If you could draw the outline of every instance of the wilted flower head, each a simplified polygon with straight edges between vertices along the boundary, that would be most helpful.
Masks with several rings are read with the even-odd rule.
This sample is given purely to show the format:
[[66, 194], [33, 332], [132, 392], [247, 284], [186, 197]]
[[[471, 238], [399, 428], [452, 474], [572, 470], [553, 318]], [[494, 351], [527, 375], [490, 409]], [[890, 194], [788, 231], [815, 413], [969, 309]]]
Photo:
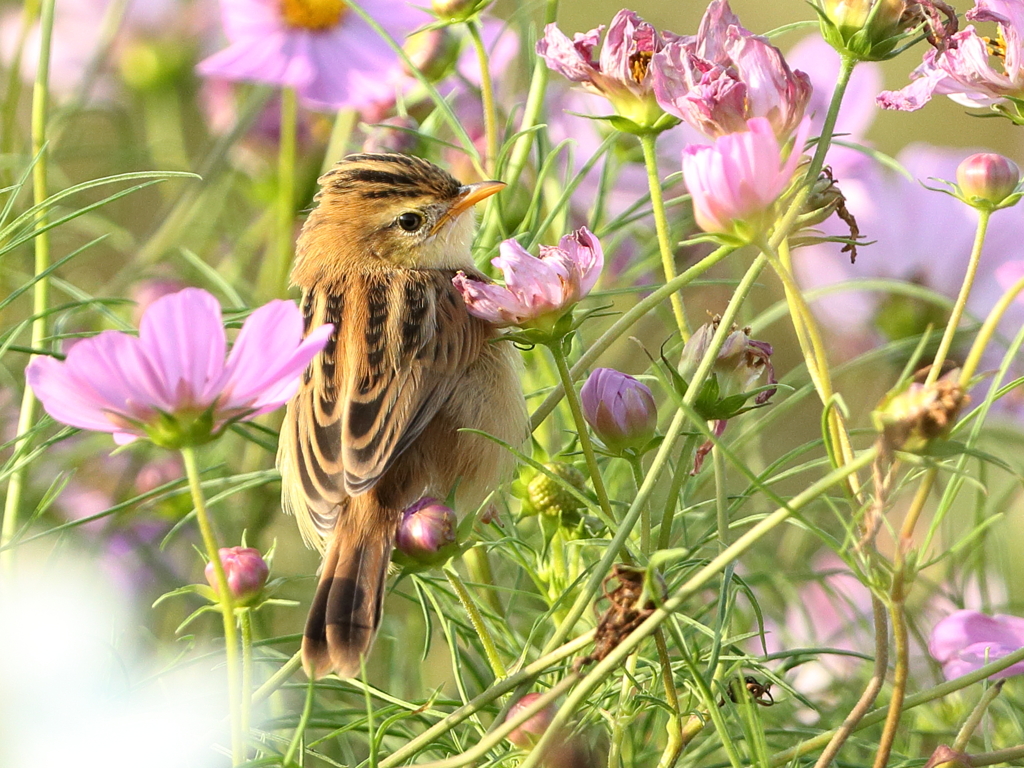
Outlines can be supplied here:
[[610, 368], [600, 368], [593, 371], [581, 389], [581, 401], [585, 418], [598, 436], [611, 451], [621, 452], [628, 449], [641, 449], [653, 438], [657, 423], [657, 409], [651, 390], [644, 384], [631, 376]]
[[753, 117], [763, 117], [769, 120], [776, 135], [784, 140], [796, 129], [802, 118], [812, 91], [808, 76], [802, 72], [791, 70], [779, 50], [770, 44], [766, 38], [752, 34], [741, 25], [725, 0], [713, 0], [703, 18], [697, 35], [677, 38], [670, 41], [652, 58], [653, 86], [658, 102], [665, 111], [680, 118], [709, 137], [747, 130], [747, 121]]
[[[968, 21], [995, 22], [999, 25], [1000, 41], [994, 44], [970, 27], [947, 38], [940, 47], [928, 49], [922, 63], [911, 74], [911, 83], [899, 91], [885, 91], [878, 96], [878, 102], [883, 108], [910, 111], [918, 110], [935, 95], [947, 95], [954, 101], [969, 107], [992, 107], [1019, 123], [1024, 121], [1016, 101], [1024, 97], [1024, 5], [1018, 0], [977, 0], [976, 6], [965, 14]], [[997, 70], [990, 62], [993, 57], [1002, 64]]]
[[974, 153], [959, 164], [956, 171], [957, 182], [964, 200], [973, 206], [989, 210], [1014, 204], [1019, 200], [1019, 195], [1009, 200], [1017, 188], [1020, 178], [1020, 172], [1017, 166], [1007, 158], [998, 153]]
[[[991, 616], [972, 610], [960, 610], [939, 621], [932, 630], [928, 646], [930, 655], [942, 665], [946, 679], [950, 680], [967, 674], [1024, 647], [1024, 618], [999, 614]], [[1024, 673], [1024, 660], [992, 675], [990, 679], [1001, 679]]]
[[144, 436], [169, 449], [200, 444], [216, 437], [229, 424], [275, 410], [288, 401], [299, 386], [299, 374], [325, 345], [333, 329], [330, 324], [314, 329], [303, 340], [303, 321], [299, 309], [290, 301], [273, 301], [253, 312], [244, 324], [225, 362], [226, 339], [218, 301], [208, 292], [192, 287], [156, 300], [143, 316], [138, 337], [110, 330], [74, 344], [63, 363], [50, 357], [34, 356], [26, 371], [26, 380], [52, 418], [78, 428], [112, 433], [120, 445]]
[[688, 145], [683, 152], [683, 173], [687, 189], [691, 193], [696, 223], [707, 232], [726, 234], [748, 241], [764, 233], [772, 219], [772, 207], [791, 182], [810, 129], [809, 120], [805, 118], [796, 132], [793, 145], [786, 157], [768, 119], [757, 116], [748, 121], [748, 130], [719, 137], [712, 145]]
[[[233, 598], [237, 604], [244, 605], [249, 603], [257, 597], [266, 584], [269, 574], [269, 566], [257, 548], [238, 547], [220, 548], [218, 554], [225, 572], [226, 579]], [[207, 565], [204, 572], [206, 579], [216, 593], [217, 587], [214, 562], [210, 561]]]
[[453, 552], [453, 546], [456, 542], [457, 518], [453, 510], [434, 498], [424, 497], [407, 508], [403, 513], [396, 537], [396, 548], [404, 555], [415, 562], [423, 564], [434, 564], [445, 561]]
[[877, 430], [881, 433], [882, 446], [886, 451], [899, 450], [911, 452], [924, 450], [933, 439], [945, 436], [952, 427], [960, 411], [970, 400], [958, 382], [959, 371], [955, 370], [945, 375], [931, 385], [913, 381], [898, 391], [887, 395], [878, 409], [871, 414]]
[[591, 291], [598, 279], [604, 263], [603, 252], [599, 241], [585, 226], [563, 237], [557, 246], [540, 246], [540, 257], [533, 257], [514, 239], [504, 240], [499, 247], [499, 256], [491, 260], [493, 265], [502, 270], [505, 281], [504, 287], [471, 278], [461, 271], [452, 280], [465, 301], [470, 314], [498, 325], [513, 325], [550, 330], [558, 320]]
[[[598, 61], [593, 59], [593, 50], [600, 40], [603, 25], [586, 33], [576, 33], [572, 41], [552, 23], [546, 26], [543, 38], [537, 42], [536, 51], [551, 69], [610, 101], [618, 114], [642, 128], [653, 128], [664, 115], [655, 98], [653, 90], [653, 78], [650, 67], [652, 59], [665, 45], [665, 38], [634, 12], [625, 9], [618, 12], [611, 22]], [[669, 32], [664, 35], [674, 38]]]
[[[308, 105], [316, 109], [358, 108], [380, 100], [380, 74], [398, 59], [397, 54], [342, 0], [221, 0], [223, 23], [229, 46], [198, 64], [199, 74], [235, 81], [249, 81], [293, 88]], [[394, 39], [400, 40], [427, 16], [416, 13], [413, 6], [404, 0], [365, 0], [361, 5]]]
[[[555, 712], [554, 707], [549, 705], [531, 717], [518, 727], [509, 733], [507, 737], [513, 744], [521, 749], [530, 749], [545, 732], [552, 722]], [[505, 720], [512, 720], [544, 695], [536, 691], [525, 695], [510, 707]]]

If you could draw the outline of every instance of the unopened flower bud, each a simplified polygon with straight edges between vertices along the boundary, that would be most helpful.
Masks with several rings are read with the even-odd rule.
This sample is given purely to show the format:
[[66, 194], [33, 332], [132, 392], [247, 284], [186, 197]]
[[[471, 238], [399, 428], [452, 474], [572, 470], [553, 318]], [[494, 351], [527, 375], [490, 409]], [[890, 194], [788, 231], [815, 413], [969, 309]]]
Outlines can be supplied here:
[[935, 750], [930, 757], [924, 768], [971, 768], [971, 762], [969, 756], [946, 745], [940, 745]]
[[581, 389], [581, 400], [585, 418], [598, 436], [611, 451], [621, 452], [627, 449], [640, 449], [652, 439], [657, 425], [657, 410], [651, 390], [644, 384], [631, 376], [610, 368], [599, 368], [592, 373]]
[[432, 0], [432, 9], [437, 18], [447, 21], [462, 21], [466, 20], [489, 4], [490, 0]]
[[452, 555], [457, 538], [457, 518], [454, 511], [438, 500], [430, 497], [424, 497], [407, 508], [404, 512], [396, 537], [396, 548], [407, 557], [416, 562], [429, 565], [438, 564]]
[[977, 153], [963, 160], [956, 169], [956, 176], [964, 201], [977, 207], [991, 208], [1000, 206], [1016, 189], [1020, 179], [1020, 171], [1014, 163], [1004, 156], [994, 153]]
[[394, 116], [386, 119], [368, 129], [362, 148], [363, 153], [390, 153], [415, 154], [420, 142], [420, 138], [418, 134], [419, 125], [414, 118], [406, 116]]
[[[550, 725], [554, 717], [554, 708], [549, 705], [508, 734], [507, 738], [516, 746], [522, 749], [529, 749], [533, 747]], [[525, 695], [510, 707], [505, 720], [512, 720], [520, 713], [535, 703], [543, 694], [534, 692]]]
[[[724, 397], [749, 391], [763, 374], [767, 373], [767, 384], [777, 384], [771, 359], [773, 348], [769, 343], [751, 339], [748, 328], [733, 330], [723, 343], [712, 370], [717, 375], [720, 396]], [[712, 322], [700, 327], [684, 345], [680, 367], [680, 373], [686, 380], [690, 380], [707, 351], [718, 326], [718, 317]], [[759, 393], [755, 398], [755, 404], [761, 405], [770, 399], [775, 390], [771, 389]]]
[[[536, 512], [546, 515], [559, 515], [572, 514], [579, 510], [582, 506], [575, 496], [560, 483], [543, 473], [538, 472], [528, 485], [527, 489], [528, 501]], [[561, 462], [551, 462], [544, 465], [546, 469], [570, 485], [582, 491], [585, 487], [586, 478], [575, 466]]]
[[[242, 547], [232, 547], [219, 549], [219, 557], [223, 566], [229, 589], [235, 601], [243, 605], [250, 603], [257, 597], [265, 585], [269, 575], [269, 567], [257, 549]], [[209, 584], [217, 591], [217, 585], [214, 562], [210, 561], [206, 566], [205, 576]]]
[[[431, 29], [420, 32], [408, 37], [403, 47], [413, 67], [424, 75], [428, 80], [435, 82], [443, 78], [455, 63], [459, 52], [458, 41], [448, 27], [437, 29]], [[409, 75], [408, 69], [408, 65], [403, 65]]]

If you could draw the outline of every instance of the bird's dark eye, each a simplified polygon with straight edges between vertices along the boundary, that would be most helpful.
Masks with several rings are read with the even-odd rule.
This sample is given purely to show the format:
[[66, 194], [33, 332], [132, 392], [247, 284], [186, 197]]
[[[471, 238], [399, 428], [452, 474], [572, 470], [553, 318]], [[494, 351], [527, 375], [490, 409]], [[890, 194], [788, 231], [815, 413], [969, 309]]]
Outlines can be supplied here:
[[405, 212], [400, 215], [397, 220], [398, 225], [405, 231], [410, 232], [414, 232], [418, 230], [422, 227], [424, 219], [422, 215], [416, 212]]

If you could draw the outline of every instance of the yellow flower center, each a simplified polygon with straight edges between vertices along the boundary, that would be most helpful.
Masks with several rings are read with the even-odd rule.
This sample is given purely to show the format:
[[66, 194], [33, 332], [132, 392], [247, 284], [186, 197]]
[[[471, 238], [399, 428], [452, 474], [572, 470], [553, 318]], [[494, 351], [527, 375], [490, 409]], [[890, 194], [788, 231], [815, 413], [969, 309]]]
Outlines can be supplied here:
[[651, 52], [642, 51], [634, 54], [630, 57], [629, 63], [632, 77], [637, 84], [642, 84], [648, 72], [653, 55]]
[[337, 26], [347, 10], [345, 3], [341, 0], [282, 0], [282, 11], [285, 23], [291, 27], [319, 31], [327, 30]]

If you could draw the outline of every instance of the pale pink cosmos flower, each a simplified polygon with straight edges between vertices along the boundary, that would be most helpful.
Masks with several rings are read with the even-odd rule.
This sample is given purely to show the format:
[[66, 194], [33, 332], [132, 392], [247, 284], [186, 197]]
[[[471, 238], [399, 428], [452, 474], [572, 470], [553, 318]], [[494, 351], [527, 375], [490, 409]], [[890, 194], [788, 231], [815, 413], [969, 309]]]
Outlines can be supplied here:
[[244, 324], [226, 361], [226, 339], [219, 302], [207, 291], [191, 288], [155, 300], [142, 318], [139, 336], [108, 330], [74, 345], [63, 362], [49, 357], [34, 357], [26, 371], [26, 380], [53, 419], [78, 428], [112, 433], [119, 445], [143, 436], [173, 448], [209, 440], [234, 421], [249, 419], [284, 405], [296, 392], [301, 372], [325, 345], [334, 328], [328, 324], [314, 329], [303, 339], [303, 320], [299, 309], [290, 301], [275, 300], [254, 311]]
[[930, 49], [925, 53], [922, 63], [911, 74], [912, 83], [897, 91], [884, 91], [878, 97], [878, 102], [883, 108], [910, 111], [918, 110], [935, 95], [947, 95], [951, 100], [969, 107], [993, 107], [1024, 97], [1024, 0], [977, 0], [975, 7], [966, 13], [966, 19], [973, 21], [998, 23], [1003, 44], [1000, 59], [1002, 63], [1001, 71], [992, 67], [989, 42], [971, 27], [952, 35], [942, 50]]
[[[933, 628], [929, 641], [929, 654], [942, 665], [946, 679], [951, 680], [977, 670], [986, 665], [1024, 647], [1024, 619], [1016, 616], [999, 614], [991, 616], [972, 610], [960, 610], [939, 621]], [[990, 679], [1001, 679], [1024, 673], [1024, 661], [992, 675]]]
[[[305, 104], [315, 109], [332, 110], [344, 107], [358, 108], [378, 101], [381, 96], [381, 76], [398, 58], [397, 53], [365, 22], [341, 0], [221, 0], [222, 18], [229, 46], [198, 64], [199, 74], [236, 81], [250, 81], [294, 88]], [[361, 6], [398, 42], [413, 30], [422, 16], [405, 0], [364, 0]]]
[[711, 146], [688, 145], [683, 152], [683, 173], [687, 189], [691, 194], [696, 222], [705, 231], [715, 233], [734, 233], [738, 227], [750, 234], [758, 234], [767, 224], [766, 215], [792, 179], [810, 129], [810, 122], [805, 117], [796, 133], [794, 144], [787, 157], [783, 158], [782, 149], [769, 120], [763, 117], [754, 117], [748, 123], [748, 130], [719, 137]]
[[540, 246], [540, 257], [533, 257], [514, 239], [504, 240], [499, 247], [499, 255], [491, 263], [504, 272], [505, 287], [472, 279], [460, 271], [452, 280], [462, 295], [470, 314], [498, 325], [524, 325], [548, 318], [556, 320], [590, 292], [599, 278], [604, 262], [603, 250], [599, 241], [585, 226], [563, 237], [557, 246]]
[[657, 30], [634, 12], [624, 9], [617, 13], [610, 24], [598, 60], [593, 59], [593, 51], [600, 41], [604, 27], [600, 26], [585, 33], [576, 33], [572, 41], [552, 23], [546, 26], [543, 38], [537, 42], [536, 51], [545, 61], [548, 67], [584, 88], [609, 100], [619, 114], [641, 125], [652, 125], [663, 113], [655, 101], [650, 63], [653, 56], [665, 46], [665, 38], [675, 39], [671, 33], [658, 34]]
[[780, 51], [763, 38], [746, 30], [732, 12], [726, 0], [713, 0], [703, 18], [697, 34], [670, 40], [652, 59], [653, 85], [658, 104], [667, 112], [683, 120], [709, 137], [747, 130], [746, 123], [751, 117], [766, 117], [778, 136], [784, 139], [794, 131], [801, 121], [812, 90], [809, 78], [805, 73], [790, 69]]

